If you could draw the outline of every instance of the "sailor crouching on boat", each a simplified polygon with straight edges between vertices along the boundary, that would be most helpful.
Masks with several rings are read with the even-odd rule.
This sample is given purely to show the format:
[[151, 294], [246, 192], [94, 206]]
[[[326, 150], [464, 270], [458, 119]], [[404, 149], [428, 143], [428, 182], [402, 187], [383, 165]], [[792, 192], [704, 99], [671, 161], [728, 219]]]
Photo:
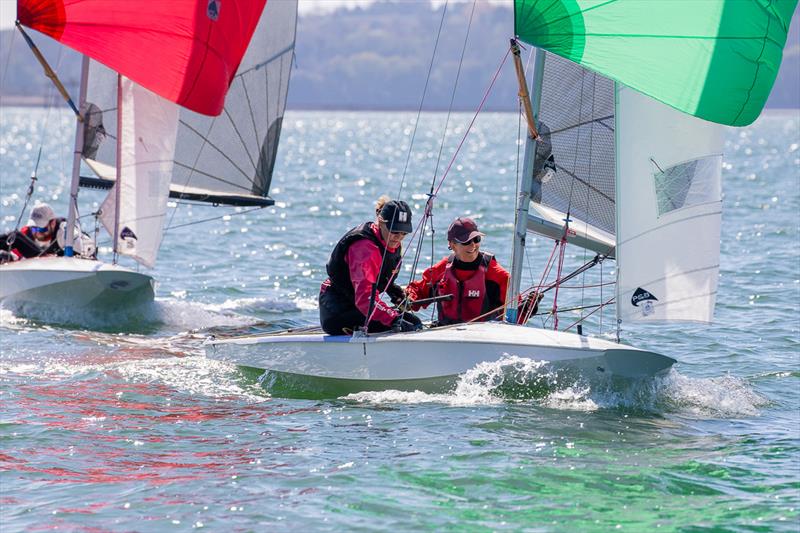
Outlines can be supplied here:
[[412, 331], [422, 328], [421, 321], [412, 312], [401, 313], [391, 308], [379, 298], [385, 291], [396, 304], [405, 297], [402, 289], [394, 283], [401, 261], [401, 242], [413, 229], [411, 220], [412, 212], [404, 201], [388, 201], [388, 197], [381, 197], [376, 205], [376, 218], [374, 222], [366, 222], [348, 231], [335, 246], [326, 267], [329, 278], [322, 283], [319, 296], [320, 320], [323, 330], [330, 335], [350, 334], [363, 327], [367, 315], [372, 311], [368, 332], [393, 331]]
[[[485, 235], [479, 231], [477, 225], [472, 218], [460, 217], [454, 220], [447, 231], [448, 247], [453, 253], [423, 272], [421, 280], [412, 281], [405, 289], [414, 310], [427, 306], [413, 305], [413, 301], [425, 299], [439, 295], [453, 295], [453, 299], [437, 302], [438, 312], [438, 325], [448, 325], [476, 320], [481, 321], [491, 320], [502, 316], [510, 274], [498, 262], [493, 255], [480, 250], [481, 241]], [[539, 297], [533, 303], [538, 304]], [[527, 316], [521, 312], [519, 316]]]
[[[48, 204], [40, 204], [33, 208], [27, 225], [19, 229], [0, 236], [0, 263], [48, 255], [54, 255], [63, 256], [67, 222], [64, 217], [56, 217], [55, 212]], [[84, 237], [77, 229], [74, 244], [76, 256], [95, 247], [89, 242], [84, 242]]]

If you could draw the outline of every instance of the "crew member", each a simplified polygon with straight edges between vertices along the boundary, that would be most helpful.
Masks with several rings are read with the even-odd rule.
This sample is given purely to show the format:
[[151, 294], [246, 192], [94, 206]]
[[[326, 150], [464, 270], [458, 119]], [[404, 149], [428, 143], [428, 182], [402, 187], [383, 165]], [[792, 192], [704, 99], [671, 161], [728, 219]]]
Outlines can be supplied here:
[[[452, 295], [452, 299], [438, 302], [438, 325], [446, 325], [476, 320], [485, 321], [502, 316], [510, 274], [497, 261], [492, 254], [480, 251], [481, 241], [485, 235], [479, 231], [477, 225], [472, 218], [460, 217], [455, 219], [449, 227], [447, 235], [449, 248], [454, 252], [423, 272], [421, 280], [412, 281], [405, 289], [410, 301], [428, 298], [437, 295]], [[537, 294], [532, 300], [537, 304], [540, 298]], [[411, 305], [414, 310], [427, 306]]]
[[371, 313], [368, 328], [369, 332], [389, 331], [413, 331], [422, 327], [421, 322], [412, 312], [402, 313], [393, 309], [381, 300], [380, 295], [385, 292], [398, 304], [404, 297], [403, 290], [394, 284], [401, 260], [401, 242], [412, 229], [412, 212], [404, 201], [388, 201], [388, 197], [381, 197], [376, 205], [376, 218], [374, 222], [366, 222], [348, 231], [335, 246], [326, 267], [329, 278], [322, 283], [319, 296], [320, 320], [323, 330], [330, 335], [350, 334], [363, 326], [367, 315]]
[[64, 229], [66, 225], [66, 219], [62, 217], [57, 217], [51, 207], [47, 204], [40, 204], [33, 208], [27, 225], [19, 229], [0, 236], [0, 250], [7, 252], [0, 255], [2, 262], [49, 255], [65, 255], [62, 245], [57, 237], [57, 232]]

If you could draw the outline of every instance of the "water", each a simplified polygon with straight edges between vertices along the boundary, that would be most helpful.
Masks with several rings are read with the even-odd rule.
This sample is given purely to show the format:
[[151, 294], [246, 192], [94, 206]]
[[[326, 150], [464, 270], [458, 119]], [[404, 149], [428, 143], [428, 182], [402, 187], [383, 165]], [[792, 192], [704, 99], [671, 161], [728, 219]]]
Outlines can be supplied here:
[[[293, 400], [271, 397], [253, 377], [230, 365], [206, 359], [199, 344], [208, 331], [257, 331], [314, 323], [316, 294], [330, 249], [343, 231], [368, 217], [379, 193], [398, 194], [414, 122], [412, 113], [291, 113], [287, 115], [273, 190], [276, 207], [168, 231], [154, 275], [159, 281], [157, 302], [133, 313], [98, 317], [69, 310], [1, 310], [0, 521], [3, 532], [50, 529], [74, 530], [257, 529], [272, 526], [305, 530], [465, 530], [591, 531], [620, 530], [798, 531], [800, 527], [800, 359], [800, 117], [797, 112], [769, 112], [753, 126], [727, 133], [720, 291], [715, 326], [677, 326], [626, 328], [624, 341], [678, 358], [679, 364], [666, 377], [623, 387], [554, 381], [537, 362], [513, 357], [472, 369], [450, 394], [367, 392], [329, 400]], [[441, 191], [436, 213], [436, 260], [446, 253], [442, 239], [451, 218], [462, 213], [478, 217], [488, 248], [507, 266], [517, 157], [515, 116], [489, 113], [481, 117]], [[72, 127], [67, 114], [6, 107], [0, 115], [0, 196], [3, 230], [14, 226], [40, 143], [44, 143], [36, 196], [65, 211]], [[435, 169], [445, 114], [424, 114], [409, 163], [403, 195], [419, 213]], [[178, 205], [172, 227], [229, 213], [214, 208]], [[530, 238], [533, 249], [525, 280], [537, 280], [552, 243]], [[438, 171], [441, 176], [470, 116], [454, 116]], [[587, 321], [588, 334], [611, 336], [612, 313]], [[84, 215], [100, 204], [100, 194], [82, 194]], [[430, 244], [425, 244], [421, 266], [430, 264]], [[572, 266], [585, 260], [581, 251], [567, 258]], [[613, 265], [603, 265], [604, 280], [613, 276]], [[596, 271], [585, 282], [600, 280]]]

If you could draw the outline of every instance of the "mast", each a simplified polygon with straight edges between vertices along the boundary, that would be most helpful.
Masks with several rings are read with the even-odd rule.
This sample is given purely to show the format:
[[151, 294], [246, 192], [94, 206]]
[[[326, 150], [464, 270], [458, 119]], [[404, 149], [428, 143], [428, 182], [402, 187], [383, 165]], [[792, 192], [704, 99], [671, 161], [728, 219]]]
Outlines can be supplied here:
[[511, 44], [518, 79], [520, 86], [520, 96], [525, 113], [528, 129], [523, 167], [518, 186], [518, 192], [513, 239], [511, 276], [506, 297], [506, 321], [516, 324], [519, 291], [524, 255], [524, 250], [527, 231], [527, 222], [532, 183], [532, 171], [538, 133], [535, 126], [540, 103], [545, 52], [537, 48], [534, 57], [534, 68], [532, 84], [533, 92], [533, 101], [529, 96], [519, 48], [516, 41], [512, 39]]
[[[80, 179], [80, 167], [84, 143], [84, 121], [79, 113], [76, 123], [75, 144], [73, 156], [72, 172], [68, 208], [64, 255], [70, 257], [74, 255], [73, 247], [74, 245], [74, 230], [77, 213], [77, 201]], [[89, 67], [89, 57], [83, 54], [82, 58], [81, 77], [79, 97], [79, 105], [78, 109], [82, 111], [85, 109]]]
[[122, 110], [123, 104], [121, 74], [117, 73], [117, 132], [116, 155], [116, 180], [114, 188], [115, 197], [114, 208], [113, 258], [113, 263], [116, 264], [118, 255], [120, 206], [121, 196], [121, 173], [122, 135], [123, 131], [122, 120]]

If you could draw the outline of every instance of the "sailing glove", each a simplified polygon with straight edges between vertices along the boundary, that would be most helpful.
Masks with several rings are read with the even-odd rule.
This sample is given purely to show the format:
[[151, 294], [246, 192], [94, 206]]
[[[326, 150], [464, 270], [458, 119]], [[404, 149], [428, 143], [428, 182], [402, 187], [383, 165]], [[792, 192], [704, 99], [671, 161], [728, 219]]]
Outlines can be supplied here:
[[0, 250], [0, 264], [15, 261], [17, 261], [19, 258], [12, 252], [4, 250]]
[[533, 291], [523, 298], [518, 310], [517, 324], [521, 324], [525, 322], [527, 318], [531, 317], [538, 312], [539, 302], [543, 299], [544, 294]]
[[392, 331], [397, 332], [404, 332], [417, 331], [422, 329], [422, 322], [415, 314], [408, 312], [404, 312], [395, 319], [392, 324]]

